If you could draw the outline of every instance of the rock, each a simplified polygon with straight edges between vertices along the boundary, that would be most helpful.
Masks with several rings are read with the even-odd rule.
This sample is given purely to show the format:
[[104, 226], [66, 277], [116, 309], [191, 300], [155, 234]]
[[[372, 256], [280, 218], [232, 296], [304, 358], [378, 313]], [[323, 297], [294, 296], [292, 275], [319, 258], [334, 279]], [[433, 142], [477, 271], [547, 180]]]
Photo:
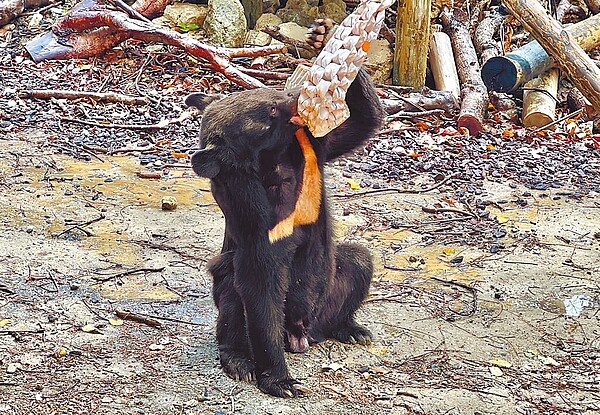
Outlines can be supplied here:
[[177, 199], [173, 196], [164, 196], [161, 201], [161, 206], [162, 210], [171, 211], [176, 209], [177, 205]]
[[218, 46], [235, 47], [242, 46], [245, 38], [247, 24], [243, 7], [240, 2], [228, 0], [209, 0], [208, 5], [209, 10], [204, 23], [204, 28], [211, 42]]
[[255, 30], [249, 30], [246, 35], [244, 43], [248, 45], [262, 46], [266, 46], [270, 44], [272, 40], [271, 36], [261, 31]]
[[263, 5], [262, 9], [263, 13], [275, 13], [280, 7], [280, 0], [263, 0]]
[[20, 365], [13, 363], [9, 363], [7, 366], [6, 372], [10, 374], [16, 373], [16, 372], [19, 368]]
[[294, 22], [300, 25], [309, 26], [319, 14], [319, 8], [308, 4], [307, 0], [288, 0], [285, 8], [278, 10], [276, 14], [284, 21], [289, 22]]
[[280, 33], [294, 39], [304, 41], [308, 28], [301, 26], [296, 23], [292, 22], [287, 22], [279, 25], [280, 29]]
[[319, 16], [331, 18], [335, 22], [340, 23], [347, 15], [345, 2], [342, 0], [325, 0], [323, 4], [319, 9]]
[[277, 11], [277, 15], [287, 22], [294, 22], [304, 26], [310, 26], [316, 17], [328, 17], [339, 23], [346, 17], [346, 6], [343, 0], [325, 0], [322, 6], [318, 7], [318, 1], [312, 0], [288, 0], [286, 7]]
[[377, 83], [385, 83], [391, 75], [393, 64], [393, 54], [388, 41], [384, 39], [378, 39], [370, 43], [370, 48], [367, 54], [367, 60], [366, 64], [369, 69], [374, 82]]
[[209, 12], [209, 8], [206, 6], [184, 3], [175, 3], [166, 7], [163, 16], [175, 26], [181, 26], [198, 25], [199, 28], [203, 26]]
[[276, 26], [280, 25], [283, 21], [280, 17], [272, 13], [263, 13], [257, 20], [255, 27], [256, 30], [260, 30], [265, 27], [270, 25], [274, 25]]

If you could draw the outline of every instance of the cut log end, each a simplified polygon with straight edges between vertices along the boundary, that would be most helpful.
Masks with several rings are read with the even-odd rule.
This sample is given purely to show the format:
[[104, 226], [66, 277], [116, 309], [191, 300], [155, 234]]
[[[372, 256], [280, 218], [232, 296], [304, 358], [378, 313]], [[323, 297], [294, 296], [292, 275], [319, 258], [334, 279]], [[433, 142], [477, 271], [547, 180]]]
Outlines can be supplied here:
[[520, 84], [519, 70], [517, 64], [512, 60], [505, 56], [491, 57], [483, 66], [481, 72], [482, 79], [487, 89], [499, 92], [510, 92], [517, 88]]
[[[539, 112], [537, 113], [532, 113], [524, 117], [522, 121], [524, 126], [527, 128], [538, 128], [550, 124], [555, 120], [550, 116]], [[548, 129], [553, 129], [556, 127], [554, 126]]]
[[469, 132], [471, 136], [476, 136], [480, 133], [482, 129], [482, 125], [479, 119], [472, 115], [466, 114], [459, 117], [458, 124], [458, 128], [466, 128]]

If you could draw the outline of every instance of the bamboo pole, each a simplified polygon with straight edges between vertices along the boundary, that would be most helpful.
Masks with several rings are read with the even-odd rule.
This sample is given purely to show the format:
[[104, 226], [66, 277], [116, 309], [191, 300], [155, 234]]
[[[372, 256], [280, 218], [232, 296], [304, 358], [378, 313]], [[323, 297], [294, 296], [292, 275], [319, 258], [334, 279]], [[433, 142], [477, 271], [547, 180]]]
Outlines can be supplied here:
[[[525, 45], [508, 54], [491, 58], [483, 65], [481, 76], [488, 89], [500, 92], [511, 92], [528, 81], [550, 70], [555, 64], [537, 40]], [[584, 50], [588, 51], [600, 45], [600, 14], [564, 28], [564, 29]]]
[[398, 85], [409, 86], [418, 89], [422, 88], [425, 82], [430, 31], [431, 0], [398, 0], [396, 34], [393, 74], [393, 84]]
[[521, 23], [536, 39], [553, 59], [556, 64], [568, 77], [573, 84], [579, 89], [595, 108], [600, 108], [600, 70], [595, 63], [578, 44], [573, 41], [573, 37], [565, 30], [560, 23], [551, 17], [541, 4], [534, 0], [504, 0], [504, 4]]

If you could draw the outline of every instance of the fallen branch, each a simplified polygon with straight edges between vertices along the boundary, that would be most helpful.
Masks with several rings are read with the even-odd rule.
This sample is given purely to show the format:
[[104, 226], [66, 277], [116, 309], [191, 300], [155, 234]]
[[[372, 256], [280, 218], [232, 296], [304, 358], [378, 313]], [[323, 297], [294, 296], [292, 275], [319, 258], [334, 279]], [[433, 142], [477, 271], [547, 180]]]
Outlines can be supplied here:
[[399, 193], [404, 194], [421, 194], [429, 192], [438, 188], [454, 179], [458, 178], [460, 174], [456, 173], [445, 178], [439, 182], [432, 186], [425, 189], [411, 189], [393, 188], [373, 189], [360, 192], [351, 193], [345, 194], [338, 194], [332, 196], [334, 197], [348, 197], [361, 196], [378, 193], [391, 192]]
[[453, 208], [440, 208], [422, 207], [422, 211], [426, 213], [436, 214], [443, 213], [455, 213], [459, 214], [476, 218], [478, 217], [477, 215], [471, 212]]
[[5, 25], [15, 18], [23, 14], [24, 10], [34, 8], [45, 6], [51, 4], [53, 0], [8, 0], [0, 2], [0, 27]]
[[[102, 4], [100, 0], [85, 0], [73, 8], [68, 14], [56, 22], [51, 31], [27, 44], [26, 48], [33, 60], [37, 62], [49, 59], [74, 59], [91, 57], [99, 54], [130, 38], [152, 43], [157, 42], [178, 47], [194, 57], [208, 62], [210, 68], [221, 73], [233, 82], [247, 88], [255, 88], [264, 86], [260, 81], [242, 72], [231, 60], [236, 57], [245, 56], [254, 57], [286, 52], [285, 45], [249, 49], [217, 48], [203, 43], [193, 38], [170, 29], [158, 26], [153, 23], [131, 18], [127, 13]], [[131, 7], [148, 18], [148, 13], [140, 8], [148, 2], [138, 1]], [[160, 3], [163, 9], [169, 1], [163, 0], [153, 3]]]
[[63, 90], [23, 90], [20, 95], [21, 98], [52, 99], [51, 98], [72, 100], [84, 98], [90, 98], [97, 101], [116, 103], [122, 103], [130, 105], [146, 105], [150, 103], [149, 99], [145, 97], [139, 97], [128, 95], [111, 92], [105, 93]]
[[120, 318], [124, 320], [128, 320], [133, 321], [147, 325], [156, 328], [161, 328], [162, 324], [158, 321], [154, 319], [138, 314], [136, 314], [126, 310], [115, 310], [115, 314]]
[[121, 272], [116, 274], [99, 277], [94, 276], [93, 279], [100, 282], [105, 282], [114, 279], [118, 279], [122, 277], [138, 273], [155, 272], [162, 272], [166, 267], [160, 267], [158, 268], [139, 268]]

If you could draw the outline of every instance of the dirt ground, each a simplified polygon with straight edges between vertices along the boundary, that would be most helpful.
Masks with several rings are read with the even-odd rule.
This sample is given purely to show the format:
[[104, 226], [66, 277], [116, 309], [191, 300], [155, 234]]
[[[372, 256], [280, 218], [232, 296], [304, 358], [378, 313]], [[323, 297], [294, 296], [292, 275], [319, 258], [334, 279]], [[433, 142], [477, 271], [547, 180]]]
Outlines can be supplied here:
[[[313, 392], [301, 399], [276, 399], [260, 393], [255, 386], [232, 381], [219, 370], [214, 333], [216, 312], [210, 297], [210, 281], [204, 262], [220, 249], [224, 221], [210, 194], [207, 181], [195, 178], [189, 169], [177, 169], [161, 180], [138, 178], [139, 161], [133, 156], [104, 156], [81, 162], [40, 145], [46, 136], [33, 130], [0, 138], [0, 414], [355, 414], [600, 414], [600, 197], [593, 192], [582, 198], [569, 198], [569, 189], [533, 191], [514, 184], [485, 183], [486, 221], [502, 225], [503, 250], [497, 252], [458, 243], [466, 222], [483, 221], [458, 212], [428, 213], [421, 210], [445, 197], [450, 187], [443, 186], [422, 194], [377, 193], [356, 197], [347, 197], [347, 181], [338, 165], [329, 166], [327, 178], [339, 240], [357, 241], [370, 247], [378, 267], [369, 297], [357, 318], [371, 329], [376, 340], [368, 347], [326, 341], [302, 355], [287, 355], [292, 374]], [[176, 196], [179, 206], [173, 211], [161, 211], [161, 197]], [[144, 322], [118, 318], [114, 311], [127, 311], [150, 318]]]

